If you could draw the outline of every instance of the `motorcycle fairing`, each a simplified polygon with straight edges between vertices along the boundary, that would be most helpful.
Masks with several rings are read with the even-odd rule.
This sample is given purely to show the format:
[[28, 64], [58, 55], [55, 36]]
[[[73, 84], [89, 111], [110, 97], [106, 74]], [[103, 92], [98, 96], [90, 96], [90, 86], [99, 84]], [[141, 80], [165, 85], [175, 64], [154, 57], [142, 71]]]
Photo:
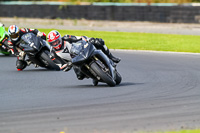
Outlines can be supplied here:
[[36, 55], [43, 47], [47, 47], [45, 48], [50, 49], [50, 45], [49, 48], [47, 43], [46, 45], [46, 42], [40, 38], [35, 35], [36, 34], [31, 33], [28, 33], [24, 34], [21, 38], [20, 47], [22, 47], [25, 53], [26, 51], [27, 55], [32, 56], [36, 56]]
[[91, 60], [92, 58], [90, 57], [96, 56], [98, 58], [107, 65], [111, 73], [112, 78], [115, 78], [115, 76], [114, 72], [115, 68], [113, 67], [111, 61], [110, 63], [110, 59], [100, 50], [97, 50], [93, 45], [84, 41], [80, 41], [76, 43], [73, 43], [72, 45], [72, 49], [71, 47], [70, 53], [72, 57], [72, 63], [76, 65], [77, 65], [82, 68], [83, 65], [94, 61], [96, 60]]
[[84, 62], [88, 60], [88, 58], [89, 60], [92, 54], [94, 50], [95, 51], [96, 48], [91, 44], [84, 41], [80, 41], [76, 43], [74, 43], [73, 42], [72, 47], [70, 51], [70, 55], [72, 56], [72, 63], [75, 64], [81, 64], [84, 60]]

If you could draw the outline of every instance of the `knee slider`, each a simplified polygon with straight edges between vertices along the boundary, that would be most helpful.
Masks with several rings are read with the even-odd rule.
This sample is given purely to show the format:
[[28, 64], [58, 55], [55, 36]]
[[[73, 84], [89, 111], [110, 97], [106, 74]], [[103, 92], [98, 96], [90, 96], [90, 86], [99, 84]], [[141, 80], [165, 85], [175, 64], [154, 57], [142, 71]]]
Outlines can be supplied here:
[[17, 60], [16, 64], [16, 68], [19, 69], [23, 70], [27, 65], [27, 62], [22, 60]]

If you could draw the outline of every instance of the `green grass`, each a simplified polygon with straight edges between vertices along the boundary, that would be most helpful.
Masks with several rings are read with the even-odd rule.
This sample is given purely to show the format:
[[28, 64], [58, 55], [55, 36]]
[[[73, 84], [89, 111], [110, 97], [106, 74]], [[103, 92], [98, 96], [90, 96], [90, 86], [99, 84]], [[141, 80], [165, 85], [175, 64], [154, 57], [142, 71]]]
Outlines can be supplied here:
[[[122, 49], [143, 50], [148, 50], [163, 51], [184, 52], [189, 52], [200, 53], [200, 36], [188, 35], [182, 35], [166, 34], [146, 33], [139, 33], [119, 32], [115, 32], [95, 31], [88, 31], [68, 30], [57, 30], [63, 35], [67, 34], [72, 35], [77, 35], [81, 36], [84, 35], [89, 37], [93, 37], [102, 38], [104, 39], [107, 46], [112, 49]], [[45, 32], [47, 35], [49, 31], [52, 31], [49, 29], [38, 29], [41, 31]]]
[[[185, 130], [177, 131], [173, 131], [159, 132], [153, 132], [156, 133], [200, 133], [200, 130], [198, 129], [194, 130]], [[151, 133], [153, 133], [152, 131]]]
[[[104, 39], [105, 42], [109, 49], [120, 49], [139, 50], [145, 50], [164, 51], [181, 52], [185, 52], [200, 53], [200, 36], [188, 35], [184, 35], [166, 34], [148, 33], [118, 32], [95, 31], [90, 31], [72, 30], [58, 30], [61, 34], [62, 36], [66, 34], [71, 35], [82, 36], [84, 35], [90, 37], [100, 38]], [[38, 29], [41, 31], [46, 33], [47, 35], [52, 29]]]

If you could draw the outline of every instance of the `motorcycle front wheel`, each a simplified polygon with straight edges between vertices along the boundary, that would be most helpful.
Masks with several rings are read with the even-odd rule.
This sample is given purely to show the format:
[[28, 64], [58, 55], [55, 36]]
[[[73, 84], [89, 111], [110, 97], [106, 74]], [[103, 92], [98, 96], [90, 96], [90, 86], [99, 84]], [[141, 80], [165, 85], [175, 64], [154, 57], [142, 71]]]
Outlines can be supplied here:
[[106, 73], [102, 70], [100, 66], [99, 66], [94, 62], [93, 62], [90, 67], [91, 67], [91, 68], [101, 79], [102, 80], [106, 83], [111, 87], [114, 87], [116, 84], [114, 80], [113, 79], [110, 74]]
[[121, 75], [117, 72], [116, 73], [116, 80], [115, 78], [116, 85], [119, 85], [120, 84], [122, 79]]

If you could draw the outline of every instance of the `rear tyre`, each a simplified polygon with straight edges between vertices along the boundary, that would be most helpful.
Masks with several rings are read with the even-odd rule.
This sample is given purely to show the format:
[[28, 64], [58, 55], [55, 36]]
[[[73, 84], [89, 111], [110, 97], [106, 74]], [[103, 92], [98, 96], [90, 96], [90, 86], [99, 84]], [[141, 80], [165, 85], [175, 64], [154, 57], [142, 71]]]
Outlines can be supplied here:
[[101, 66], [98, 66], [95, 62], [91, 64], [91, 68], [101, 79], [111, 87], [114, 87], [116, 84], [112, 77], [111, 78], [110, 74], [104, 72], [100, 67]]
[[45, 68], [52, 70], [56, 70], [59, 71], [60, 70], [59, 66], [54, 63], [50, 58], [48, 55], [49, 51], [45, 50], [46, 51], [42, 52], [40, 57], [43, 63]]

